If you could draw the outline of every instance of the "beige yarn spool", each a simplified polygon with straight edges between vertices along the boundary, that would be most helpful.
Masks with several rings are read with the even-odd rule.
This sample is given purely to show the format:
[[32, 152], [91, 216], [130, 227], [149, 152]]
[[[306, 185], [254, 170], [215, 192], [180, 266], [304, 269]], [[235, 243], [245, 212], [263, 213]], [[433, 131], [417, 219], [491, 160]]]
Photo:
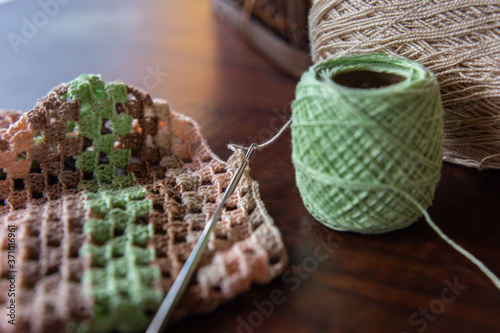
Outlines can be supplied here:
[[314, 0], [309, 15], [309, 30], [313, 62], [351, 53], [367, 53], [378, 52], [403, 56], [420, 63], [435, 73], [440, 84], [444, 110], [444, 160], [479, 168], [500, 168], [500, 2], [496, 0], [428, 0], [415, 1], [395, 0]]

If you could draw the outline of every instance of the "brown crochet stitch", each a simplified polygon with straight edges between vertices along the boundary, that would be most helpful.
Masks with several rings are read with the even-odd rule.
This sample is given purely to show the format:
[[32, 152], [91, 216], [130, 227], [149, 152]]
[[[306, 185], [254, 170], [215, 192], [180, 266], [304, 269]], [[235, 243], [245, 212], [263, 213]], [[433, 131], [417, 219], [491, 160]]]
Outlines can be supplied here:
[[93, 300], [85, 293], [80, 281], [84, 271], [88, 269], [89, 263], [87, 259], [78, 255], [79, 249], [85, 241], [86, 236], [82, 234], [82, 227], [85, 217], [84, 201], [78, 196], [67, 195], [64, 199], [49, 202], [42, 206], [34, 206], [26, 210], [19, 210], [0, 217], [0, 258], [1, 262], [0, 299], [0, 313], [4, 319], [9, 318], [7, 293], [10, 283], [6, 278], [11, 270], [8, 265], [8, 226], [15, 226], [16, 243], [17, 247], [14, 254], [16, 274], [16, 315], [15, 326], [8, 324], [7, 320], [0, 321], [0, 331], [5, 332], [63, 332], [70, 321], [88, 321], [92, 315]]
[[[39, 100], [33, 110], [21, 116], [17, 122], [6, 120], [4, 129], [0, 129], [0, 163], [4, 180], [0, 180], [0, 247], [1, 265], [0, 276], [7, 277], [8, 225], [16, 225], [17, 313], [16, 326], [1, 323], [1, 332], [69, 332], [87, 327], [79, 324], [93, 323], [95, 302], [88, 285], [82, 283], [82, 279], [93, 267], [92, 258], [81, 254], [81, 249], [91, 242], [91, 237], [84, 233], [84, 224], [94, 213], [85, 205], [86, 199], [78, 185], [92, 179], [93, 175], [77, 168], [74, 157], [95, 146], [95, 142], [71, 129], [71, 124], [80, 118], [81, 106], [79, 101], [67, 101], [68, 85], [61, 85]], [[161, 276], [150, 286], [166, 294], [220, 200], [233, 174], [238, 167], [243, 157], [241, 152], [235, 153], [225, 164], [209, 149], [196, 123], [184, 115], [171, 111], [167, 102], [158, 99], [153, 101], [149, 95], [135, 88], [127, 86], [128, 102], [115, 104], [116, 112], [128, 114], [134, 118], [132, 132], [118, 137], [113, 147], [131, 150], [131, 162], [126, 168], [118, 169], [118, 174], [134, 173], [136, 185], [140, 185], [147, 190], [146, 199], [151, 200], [153, 209], [139, 224], [153, 224], [154, 233], [146, 246], [155, 250], [155, 259], [149, 264], [159, 269]], [[174, 319], [178, 320], [189, 314], [210, 311], [223, 301], [229, 300], [250, 287], [252, 282], [266, 283], [283, 271], [287, 258], [279, 230], [275, 227], [260, 198], [257, 183], [250, 178], [247, 172], [224, 210], [193, 279], [178, 307]], [[0, 285], [0, 314], [6, 315], [8, 280], [2, 279]], [[100, 135], [110, 134], [111, 130], [104, 118]], [[101, 153], [100, 161], [105, 166], [108, 157]]]

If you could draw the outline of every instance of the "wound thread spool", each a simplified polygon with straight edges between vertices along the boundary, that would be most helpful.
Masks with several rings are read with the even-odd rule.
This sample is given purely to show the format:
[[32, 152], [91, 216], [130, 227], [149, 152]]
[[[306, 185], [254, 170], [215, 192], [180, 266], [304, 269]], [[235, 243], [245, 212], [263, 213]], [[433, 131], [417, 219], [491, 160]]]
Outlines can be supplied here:
[[440, 85], [444, 112], [444, 131], [443, 154], [446, 161], [477, 168], [500, 168], [500, 4], [498, 0], [465, 1], [459, 0], [431, 1], [371, 0], [347, 0], [331, 1], [313, 0], [309, 13], [309, 35], [311, 54], [313, 63], [351, 53], [364, 54], [377, 52], [406, 57], [423, 65], [434, 73]]
[[416, 221], [431, 204], [440, 175], [442, 160], [443, 126], [443, 112], [438, 84], [433, 74], [421, 65], [404, 58], [380, 54], [364, 54], [347, 56], [320, 62], [310, 68], [302, 77], [296, 89], [296, 98], [292, 105], [293, 116], [292, 127], [292, 158], [296, 173], [296, 182], [306, 207], [316, 219], [333, 229], [376, 234], [406, 227]]

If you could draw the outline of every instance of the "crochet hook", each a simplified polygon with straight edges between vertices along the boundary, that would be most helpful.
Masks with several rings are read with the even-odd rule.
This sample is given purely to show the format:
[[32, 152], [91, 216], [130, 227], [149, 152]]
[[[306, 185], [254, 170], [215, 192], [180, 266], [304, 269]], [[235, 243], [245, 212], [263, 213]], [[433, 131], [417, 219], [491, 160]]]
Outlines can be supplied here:
[[209, 237], [221, 214], [227, 202], [235, 190], [249, 162], [249, 159], [256, 145], [252, 144], [247, 149], [244, 160], [233, 176], [224, 194], [222, 199], [208, 223], [206, 224], [201, 236], [198, 240], [184, 265], [158, 310], [148, 328], [146, 333], [158, 333], [164, 330], [174, 311], [177, 304], [189, 283], [191, 278], [204, 251], [209, 240]]

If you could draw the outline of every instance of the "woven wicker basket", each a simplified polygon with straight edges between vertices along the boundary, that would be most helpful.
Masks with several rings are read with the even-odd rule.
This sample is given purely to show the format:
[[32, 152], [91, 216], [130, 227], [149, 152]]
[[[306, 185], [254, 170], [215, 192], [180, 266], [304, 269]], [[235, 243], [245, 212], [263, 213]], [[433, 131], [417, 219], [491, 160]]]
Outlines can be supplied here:
[[309, 51], [308, 28], [308, 11], [311, 5], [309, 0], [296, 0], [292, 1], [276, 0], [212, 0], [214, 10], [222, 20], [235, 27], [246, 41], [263, 54], [276, 65], [292, 76], [298, 77], [310, 66], [311, 62]]

